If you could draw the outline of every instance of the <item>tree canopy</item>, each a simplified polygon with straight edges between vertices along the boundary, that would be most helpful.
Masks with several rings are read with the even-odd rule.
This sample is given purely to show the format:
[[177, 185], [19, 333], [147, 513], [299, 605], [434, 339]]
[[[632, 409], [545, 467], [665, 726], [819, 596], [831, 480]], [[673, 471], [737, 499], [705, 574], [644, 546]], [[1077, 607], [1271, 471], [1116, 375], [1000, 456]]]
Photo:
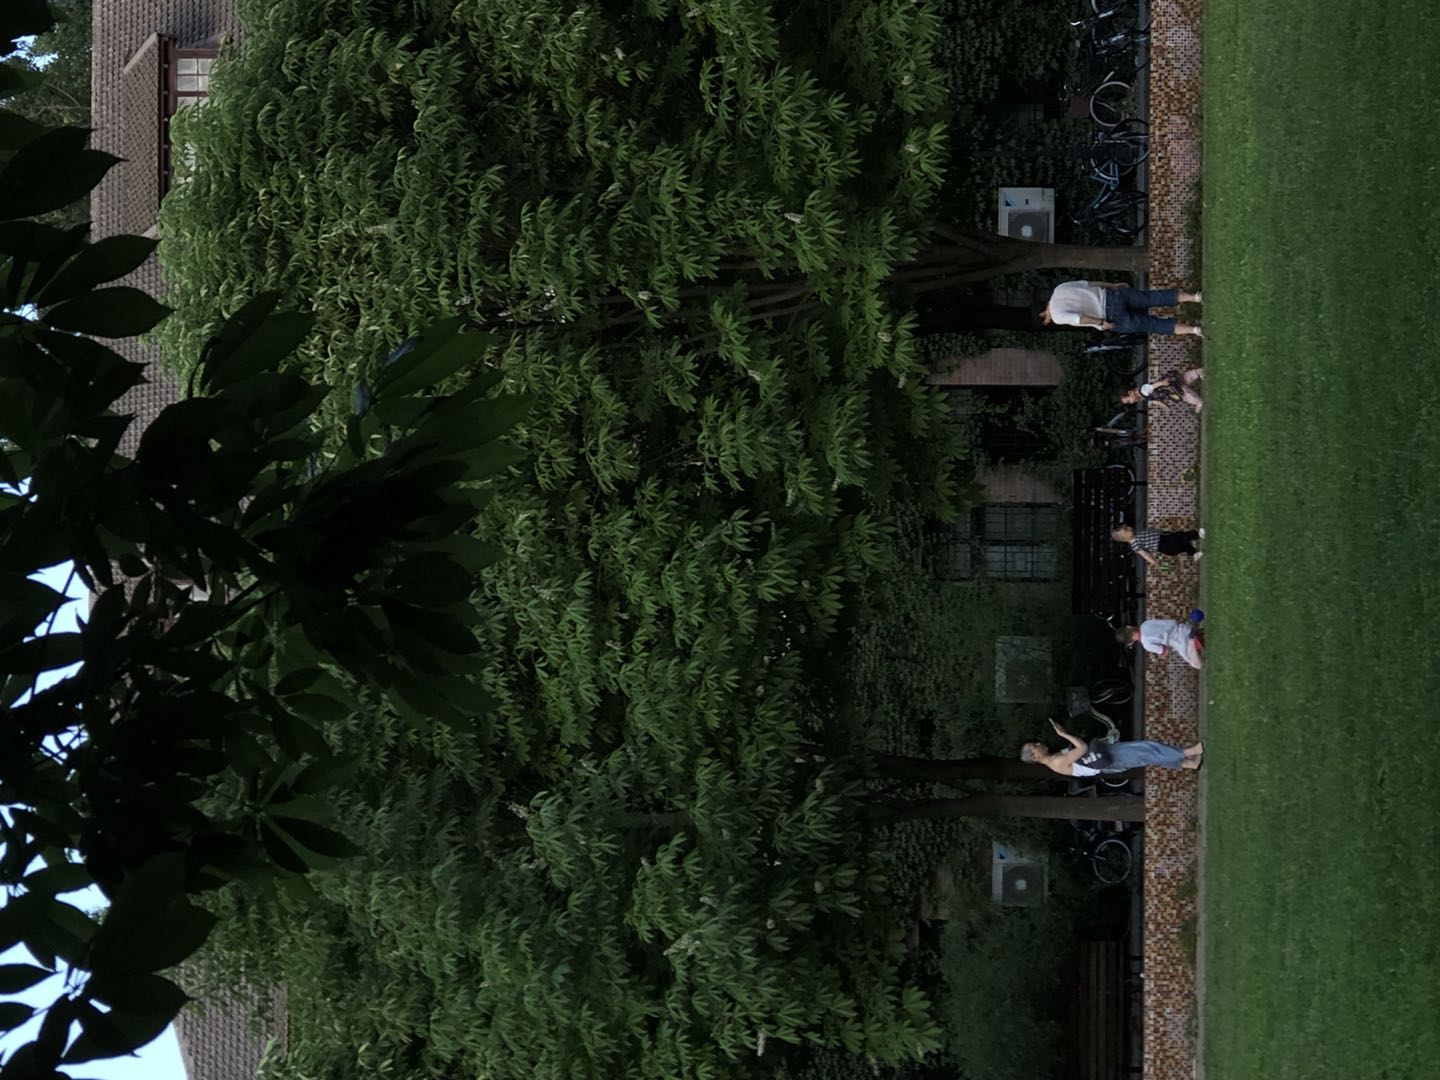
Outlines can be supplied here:
[[890, 305], [885, 278], [920, 247], [940, 167], [943, 90], [931, 61], [935, 20], [914, 3], [646, 3], [594, 6], [518, 1], [480, 4], [241, 4], [246, 43], [217, 66], [211, 101], [182, 124], [197, 165], [161, 210], [162, 254], [179, 312], [163, 332], [181, 365], [230, 298], [267, 287], [308, 298], [319, 333], [294, 354], [300, 371], [338, 383], [365, 376], [363, 350], [430, 318], [456, 314], [497, 337], [483, 367], [536, 402], [515, 437], [528, 454], [486, 507], [477, 536], [512, 553], [483, 575], [477, 675], [498, 704], [492, 721], [421, 743], [382, 713], [339, 720], [330, 735], [363, 756], [362, 774], [337, 794], [340, 818], [365, 854], [314, 880], [318, 901], [237, 902], [225, 915], [226, 964], [287, 989], [291, 1047], [273, 1075], [347, 1075], [389, 1067], [400, 1075], [719, 1077], [769, 1069], [799, 1048], [830, 1045], [888, 1062], [914, 1057], [937, 1043], [923, 997], [900, 976], [902, 925], [886, 903], [859, 798], [862, 730], [846, 705], [845, 646], [861, 586], [889, 562], [889, 523], [902, 503], [949, 515], [968, 481], [942, 401], [925, 383], [910, 316]]

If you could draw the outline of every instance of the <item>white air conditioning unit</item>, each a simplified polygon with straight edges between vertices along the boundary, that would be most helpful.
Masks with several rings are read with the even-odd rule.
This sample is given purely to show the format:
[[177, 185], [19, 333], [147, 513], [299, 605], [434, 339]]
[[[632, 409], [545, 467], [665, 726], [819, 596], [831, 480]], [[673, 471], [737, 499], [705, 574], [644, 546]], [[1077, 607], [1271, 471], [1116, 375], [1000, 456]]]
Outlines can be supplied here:
[[992, 900], [1003, 906], [1035, 907], [1045, 904], [1047, 890], [1047, 869], [1044, 861], [1022, 855], [998, 843], [992, 843]]
[[1055, 202], [1054, 189], [1033, 187], [1000, 187], [998, 191], [998, 232], [1002, 235], [1018, 239], [1050, 243], [1054, 242]]

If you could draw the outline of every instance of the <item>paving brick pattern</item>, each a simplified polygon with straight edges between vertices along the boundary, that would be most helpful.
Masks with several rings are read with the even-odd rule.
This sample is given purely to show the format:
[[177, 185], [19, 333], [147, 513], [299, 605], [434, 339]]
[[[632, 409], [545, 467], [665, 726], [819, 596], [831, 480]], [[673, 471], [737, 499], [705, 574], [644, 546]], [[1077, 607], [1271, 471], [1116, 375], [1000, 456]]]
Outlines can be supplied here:
[[[1197, 855], [1197, 783], [1193, 773], [1149, 770], [1146, 797], [1144, 912], [1145, 972], [1143, 1077], [1147, 1080], [1191, 1080], [1196, 1067], [1197, 991], [1194, 965]], [[1195, 238], [1187, 234], [1188, 207], [1196, 195], [1201, 170], [1202, 0], [1151, 0], [1152, 42], [1149, 75], [1149, 115], [1152, 151], [1149, 161], [1150, 287], [1193, 284]], [[1183, 404], [1151, 409], [1149, 416], [1147, 509], [1150, 525], [1170, 530], [1194, 527], [1199, 509], [1200, 428], [1197, 415]], [[1146, 670], [1145, 723], [1147, 737], [1184, 745], [1197, 736], [1199, 675], [1171, 657], [1149, 657]], [[1147, 615], [1184, 618], [1199, 595], [1196, 567], [1188, 560], [1172, 560], [1172, 571], [1147, 577]], [[1197, 339], [1151, 337], [1148, 366], [1152, 377], [1200, 363]]]

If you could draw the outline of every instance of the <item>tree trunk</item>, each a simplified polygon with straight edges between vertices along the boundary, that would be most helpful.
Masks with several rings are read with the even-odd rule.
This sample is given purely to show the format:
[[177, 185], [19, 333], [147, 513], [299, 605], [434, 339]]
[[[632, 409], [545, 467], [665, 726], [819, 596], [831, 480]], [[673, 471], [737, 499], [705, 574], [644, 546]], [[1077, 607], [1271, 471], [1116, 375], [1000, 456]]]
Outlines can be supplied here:
[[[877, 775], [885, 779], [935, 783], [948, 785], [966, 781], [1034, 781], [1063, 782], [1066, 778], [1040, 764], [1024, 762], [1012, 757], [981, 756], [962, 759], [933, 759], [881, 754], [873, 754], [870, 759]], [[1133, 780], [1143, 777], [1143, 769], [1134, 769], [1123, 773], [1111, 775]], [[1079, 814], [1079, 818], [1088, 819], [1091, 815]]]
[[923, 335], [941, 333], [973, 333], [988, 330], [1003, 330], [1027, 333], [1074, 333], [1074, 328], [1056, 324], [1045, 325], [1029, 307], [972, 302], [961, 296], [953, 298], [932, 294], [922, 298], [915, 308], [918, 324], [916, 332]]
[[877, 773], [884, 778], [944, 784], [973, 780], [1028, 780], [1058, 782], [1064, 779], [1041, 764], [1023, 762], [1016, 758], [985, 756], [962, 759], [932, 759], [876, 754], [870, 759]]
[[897, 267], [891, 279], [897, 285], [907, 285], [916, 293], [952, 288], [1007, 274], [1043, 269], [1083, 269], [1112, 271], [1122, 273], [1140, 273], [1148, 268], [1148, 248], [1140, 245], [1099, 246], [1052, 244], [1020, 240], [981, 230], [936, 226], [935, 233], [940, 242], [923, 251], [913, 260]]
[[980, 794], [950, 799], [917, 800], [872, 807], [871, 819], [882, 824], [895, 824], [907, 821], [938, 818], [981, 816], [989, 817], [1004, 816], [1056, 819], [1142, 822], [1144, 818], [1144, 797], [1140, 795], [1124, 795], [1081, 798], [1058, 796]]

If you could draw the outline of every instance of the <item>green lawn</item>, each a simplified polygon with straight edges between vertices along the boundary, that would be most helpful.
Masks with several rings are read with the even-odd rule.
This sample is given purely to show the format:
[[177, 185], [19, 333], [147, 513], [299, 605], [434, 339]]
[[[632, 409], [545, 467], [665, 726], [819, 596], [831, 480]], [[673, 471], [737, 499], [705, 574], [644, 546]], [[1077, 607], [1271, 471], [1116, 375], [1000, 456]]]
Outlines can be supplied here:
[[1206, 6], [1205, 286], [1210, 407], [1207, 411], [1210, 636], [1205, 1061], [1210, 1080], [1309, 1078], [1431, 1078], [1440, 1076], [1440, 165], [1440, 5], [1433, 0], [1389, 0], [1383, 5], [1327, 0], [1211, 0]]

